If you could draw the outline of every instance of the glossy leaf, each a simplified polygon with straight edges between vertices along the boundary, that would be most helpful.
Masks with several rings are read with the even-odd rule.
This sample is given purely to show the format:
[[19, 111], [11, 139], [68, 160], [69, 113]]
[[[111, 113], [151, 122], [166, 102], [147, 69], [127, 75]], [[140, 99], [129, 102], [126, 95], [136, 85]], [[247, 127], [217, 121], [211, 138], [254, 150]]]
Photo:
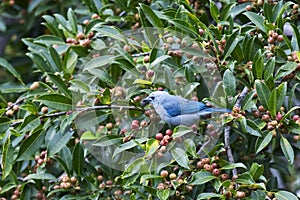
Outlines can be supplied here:
[[201, 185], [213, 180], [216, 179], [216, 176], [214, 176], [209, 172], [203, 171], [199, 171], [201, 172], [196, 172], [192, 177], [190, 184], [195, 185]]
[[257, 94], [261, 104], [267, 109], [269, 108], [269, 103], [270, 93], [271, 93], [269, 89], [262, 81], [256, 80], [255, 83]]
[[258, 138], [256, 144], [256, 154], [257, 154], [261, 151], [267, 146], [269, 145], [273, 137], [273, 133], [270, 131], [262, 138]]
[[44, 140], [45, 134], [44, 130], [37, 130], [25, 140], [24, 141], [21, 145], [19, 151], [19, 152], [17, 160], [20, 161], [28, 159], [31, 157], [35, 156], [34, 155], [39, 149]]
[[280, 191], [279, 191], [275, 193], [275, 198], [277, 198], [279, 200], [298, 200], [298, 197], [292, 193], [287, 191], [282, 191], [284, 190]]
[[19, 71], [16, 71], [14, 67], [4, 59], [2, 58], [0, 58], [0, 66], [4, 67], [6, 70], [7, 70], [16, 78], [23, 84], [24, 84], [20, 75], [18, 72]]
[[189, 161], [188, 157], [185, 152], [185, 151], [180, 148], [172, 148], [171, 151], [172, 156], [178, 164], [184, 168], [189, 169], [190, 169], [189, 165]]
[[260, 15], [257, 14], [253, 12], [246, 12], [242, 14], [246, 15], [249, 18], [251, 22], [255, 24], [259, 29], [265, 33], [267, 33], [267, 30], [264, 25], [264, 18]]
[[294, 160], [294, 152], [292, 147], [288, 140], [282, 136], [280, 140], [280, 146], [283, 153], [286, 158], [290, 164], [293, 164]]
[[81, 176], [82, 172], [84, 168], [84, 162], [85, 164], [84, 157], [84, 150], [82, 144], [80, 142], [75, 145], [72, 155], [73, 153], [72, 157], [73, 165], [74, 170], [78, 176]]
[[68, 111], [73, 109], [72, 102], [73, 101], [69, 98], [65, 96], [58, 94], [45, 94], [36, 99], [36, 101], [42, 103], [47, 106], [54, 109], [62, 111]]
[[228, 69], [227, 69], [224, 74], [223, 80], [225, 93], [228, 97], [234, 97], [236, 93], [236, 87], [235, 78], [232, 72]]

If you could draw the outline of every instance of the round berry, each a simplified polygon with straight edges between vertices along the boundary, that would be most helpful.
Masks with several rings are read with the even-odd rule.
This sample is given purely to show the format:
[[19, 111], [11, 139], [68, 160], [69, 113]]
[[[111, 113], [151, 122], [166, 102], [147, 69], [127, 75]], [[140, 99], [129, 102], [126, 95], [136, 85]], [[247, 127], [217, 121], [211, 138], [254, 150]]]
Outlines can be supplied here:
[[220, 170], [216, 168], [212, 170], [212, 174], [216, 176], [218, 176], [220, 174]]
[[170, 179], [173, 180], [177, 178], [177, 175], [175, 173], [171, 173], [169, 176]]
[[157, 133], [155, 137], [157, 140], [162, 140], [164, 136], [162, 133]]
[[162, 170], [160, 174], [160, 176], [164, 177], [162, 178], [167, 178], [169, 174], [167, 170]]

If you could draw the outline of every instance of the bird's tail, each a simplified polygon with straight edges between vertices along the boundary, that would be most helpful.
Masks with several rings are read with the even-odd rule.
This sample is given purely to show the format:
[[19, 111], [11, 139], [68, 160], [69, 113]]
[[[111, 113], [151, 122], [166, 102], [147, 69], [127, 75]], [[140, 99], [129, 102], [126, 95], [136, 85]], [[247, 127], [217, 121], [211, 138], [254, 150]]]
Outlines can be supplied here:
[[226, 108], [214, 108], [208, 107], [210, 108], [206, 108], [200, 112], [199, 111], [200, 116], [203, 116], [208, 115], [212, 113], [224, 113], [231, 112], [231, 110]]

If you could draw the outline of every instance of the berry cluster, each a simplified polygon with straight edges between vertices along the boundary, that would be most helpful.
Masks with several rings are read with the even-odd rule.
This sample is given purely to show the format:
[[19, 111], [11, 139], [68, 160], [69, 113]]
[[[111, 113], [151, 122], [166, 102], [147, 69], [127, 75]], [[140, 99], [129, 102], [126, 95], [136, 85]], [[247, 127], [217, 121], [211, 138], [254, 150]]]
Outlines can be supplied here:
[[18, 111], [20, 109], [19, 105], [15, 104], [11, 103], [13, 102], [8, 102], [7, 106], [7, 110], [5, 114], [6, 114], [7, 117], [12, 117], [16, 111]]
[[163, 182], [158, 183], [156, 187], [158, 191], [159, 190], [169, 190], [167, 189], [175, 190], [174, 198], [182, 200], [185, 199], [185, 194], [190, 192], [193, 190], [193, 186], [188, 184], [186, 184], [186, 180], [185, 179], [191, 174], [187, 172], [179, 176], [176, 173], [178, 167], [174, 167], [171, 173], [167, 170], [162, 170], [160, 173], [161, 178], [162, 176]]
[[81, 188], [77, 179], [75, 176], [69, 177], [68, 175], [64, 174], [61, 178], [59, 184], [53, 186], [54, 191], [55, 190], [62, 189], [72, 189], [74, 192], [82, 190], [81, 189]]

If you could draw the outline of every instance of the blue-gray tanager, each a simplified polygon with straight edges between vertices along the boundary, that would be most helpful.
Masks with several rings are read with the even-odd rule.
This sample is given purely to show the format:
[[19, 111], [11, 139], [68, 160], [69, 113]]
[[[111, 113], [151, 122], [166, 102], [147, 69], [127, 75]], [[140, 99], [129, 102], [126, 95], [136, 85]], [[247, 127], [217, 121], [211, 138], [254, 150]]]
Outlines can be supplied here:
[[156, 91], [151, 93], [148, 97], [142, 100], [141, 104], [144, 106], [151, 103], [153, 107], [162, 120], [170, 125], [181, 125], [190, 126], [194, 124], [198, 124], [200, 117], [208, 115], [214, 112], [230, 112], [230, 109], [220, 108], [212, 108], [205, 105], [204, 103], [196, 101], [188, 100], [179, 96], [170, 95], [168, 92], [162, 91]]

